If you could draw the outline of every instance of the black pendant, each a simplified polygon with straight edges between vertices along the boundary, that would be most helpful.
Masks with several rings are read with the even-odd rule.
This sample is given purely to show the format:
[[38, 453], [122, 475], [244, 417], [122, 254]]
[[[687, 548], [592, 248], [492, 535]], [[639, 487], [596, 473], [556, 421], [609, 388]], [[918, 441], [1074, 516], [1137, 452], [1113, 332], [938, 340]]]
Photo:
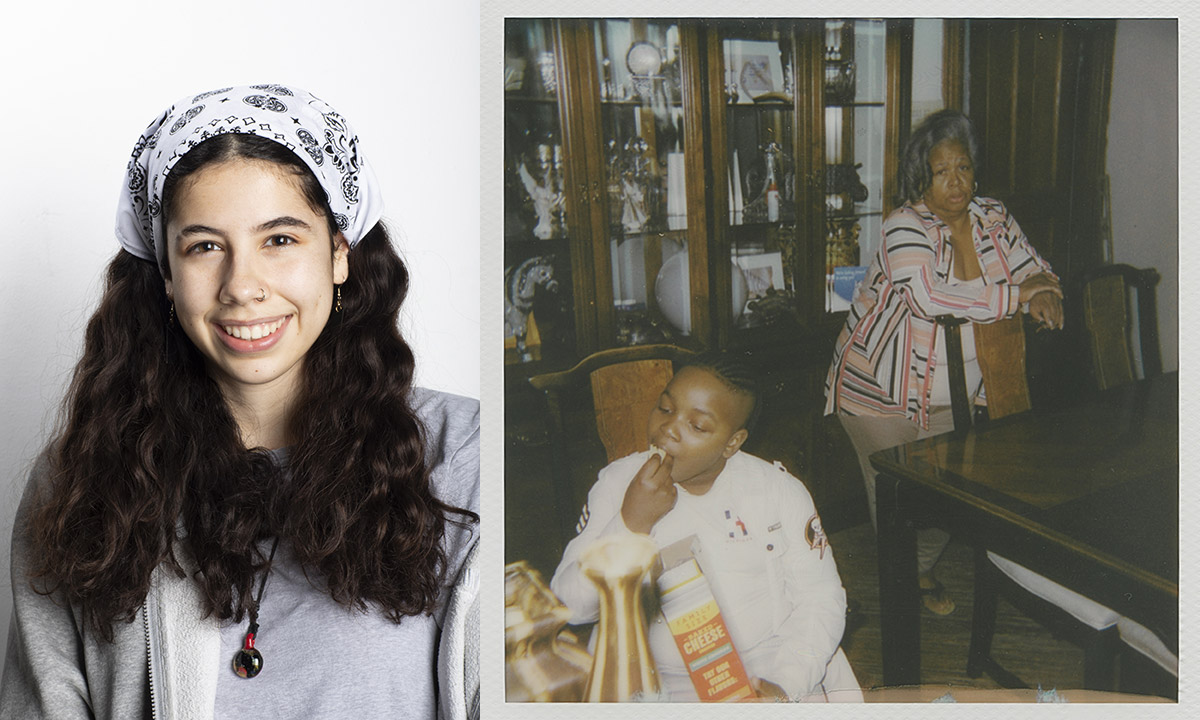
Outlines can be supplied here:
[[267, 570], [263, 575], [259, 584], [257, 596], [249, 607], [249, 623], [248, 630], [245, 636], [243, 648], [235, 654], [232, 663], [233, 670], [240, 678], [251, 679], [255, 677], [261, 672], [263, 665], [263, 658], [261, 654], [255, 647], [255, 641], [259, 630], [258, 619], [258, 614], [270, 566], [278, 546], [278, 537], [273, 544], [267, 562]]
[[261, 653], [256, 649], [252, 647], [245, 647], [236, 653], [232, 663], [235, 673], [240, 677], [248, 679], [253, 678], [259, 674], [263, 665], [263, 659]]

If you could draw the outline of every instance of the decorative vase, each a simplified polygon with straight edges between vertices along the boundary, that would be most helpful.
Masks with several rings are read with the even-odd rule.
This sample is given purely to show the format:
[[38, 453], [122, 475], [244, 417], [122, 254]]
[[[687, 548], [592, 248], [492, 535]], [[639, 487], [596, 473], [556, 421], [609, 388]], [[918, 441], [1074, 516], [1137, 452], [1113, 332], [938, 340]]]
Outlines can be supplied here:
[[[689, 266], [689, 258], [686, 248], [665, 259], [656, 277], [654, 287], [655, 298], [660, 311], [670, 324], [683, 335], [691, 335], [691, 296]], [[743, 313], [748, 297], [748, 287], [744, 272], [736, 263], [731, 261], [731, 309], [733, 321], [737, 322]]]
[[600, 609], [594, 660], [583, 699], [589, 702], [617, 702], [657, 699], [660, 691], [655, 662], [650, 651], [641, 599], [643, 580], [657, 558], [658, 548], [647, 535], [628, 535], [601, 539], [584, 551], [580, 559], [580, 570], [597, 586], [600, 596]]

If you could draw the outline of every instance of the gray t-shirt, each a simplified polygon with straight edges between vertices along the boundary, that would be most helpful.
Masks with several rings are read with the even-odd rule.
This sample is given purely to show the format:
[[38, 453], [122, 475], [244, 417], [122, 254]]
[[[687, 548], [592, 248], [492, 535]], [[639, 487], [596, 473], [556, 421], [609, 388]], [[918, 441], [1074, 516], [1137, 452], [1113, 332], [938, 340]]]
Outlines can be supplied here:
[[[346, 608], [332, 600], [321, 577], [307, 578], [286, 543], [279, 544], [265, 587], [259, 614], [259, 632], [255, 644], [263, 656], [263, 671], [253, 679], [239, 678], [232, 669], [232, 658], [242, 646], [249, 620], [225, 624], [221, 630], [221, 656], [226, 662], [218, 677], [215, 718], [435, 718], [437, 697], [435, 665], [441, 615], [406, 617], [397, 625], [375, 610], [366, 613]], [[427, 449], [434, 492], [445, 503], [479, 512], [479, 422], [477, 401], [418, 389], [412, 399], [429, 437]], [[447, 522], [445, 544], [449, 562], [446, 585], [453, 583], [472, 543], [478, 539], [478, 525], [466, 529]]]

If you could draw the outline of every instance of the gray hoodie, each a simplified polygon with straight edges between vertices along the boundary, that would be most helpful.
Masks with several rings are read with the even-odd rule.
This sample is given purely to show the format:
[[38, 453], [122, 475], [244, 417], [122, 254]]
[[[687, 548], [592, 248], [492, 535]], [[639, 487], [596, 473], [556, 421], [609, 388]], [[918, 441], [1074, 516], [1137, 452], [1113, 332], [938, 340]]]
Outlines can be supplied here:
[[[30, 544], [24, 528], [37, 488], [46, 480], [47, 462], [44, 456], [33, 470], [16, 517], [12, 546], [13, 614], [0, 693], [0, 718], [212, 718], [219, 670], [228, 664], [221, 656], [220, 625], [214, 618], [202, 618], [198, 588], [188, 579], [180, 579], [159, 567], [144, 605], [132, 622], [115, 624], [113, 642], [107, 642], [82, 625], [80, 615], [54, 597], [37, 594], [29, 584]], [[478, 524], [464, 529], [450, 524], [444, 541], [449, 557], [458, 561], [447, 576], [456, 579], [436, 614], [440, 631], [436, 663], [439, 719], [456, 720], [478, 716], [478, 574], [473, 562], [479, 538]], [[427, 457], [436, 494], [446, 502], [479, 512], [479, 414], [476, 400], [416, 389], [412, 401], [427, 430]]]

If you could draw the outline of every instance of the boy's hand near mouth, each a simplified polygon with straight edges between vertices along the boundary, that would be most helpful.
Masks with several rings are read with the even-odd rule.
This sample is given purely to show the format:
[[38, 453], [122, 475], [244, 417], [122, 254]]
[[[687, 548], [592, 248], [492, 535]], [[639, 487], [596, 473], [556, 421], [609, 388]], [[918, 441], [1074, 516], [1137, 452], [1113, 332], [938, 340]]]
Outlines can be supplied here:
[[654, 525], [674, 507], [677, 494], [671, 475], [674, 459], [664, 453], [655, 453], [650, 456], [629, 485], [624, 496], [621, 511], [623, 522], [630, 531], [649, 534]]

